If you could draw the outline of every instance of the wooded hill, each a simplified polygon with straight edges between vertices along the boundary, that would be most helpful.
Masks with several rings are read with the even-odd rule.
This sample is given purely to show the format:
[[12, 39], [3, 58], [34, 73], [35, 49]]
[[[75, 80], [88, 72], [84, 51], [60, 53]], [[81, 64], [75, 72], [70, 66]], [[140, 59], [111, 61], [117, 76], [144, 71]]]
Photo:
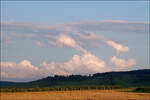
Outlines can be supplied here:
[[97, 73], [92, 75], [86, 76], [77, 75], [63, 76], [58, 76], [58, 75], [51, 77], [53, 76], [51, 76], [41, 79], [29, 82], [8, 84], [9, 85], [5, 85], [4, 86], [5, 82], [0, 81], [1, 87], [10, 88], [43, 88], [47, 87], [51, 88], [60, 87], [60, 88], [67, 87], [85, 87], [89, 88], [94, 87], [111, 86], [132, 87], [149, 87], [150, 85], [150, 69], [144, 69], [142, 70], [129, 71], [115, 72]]

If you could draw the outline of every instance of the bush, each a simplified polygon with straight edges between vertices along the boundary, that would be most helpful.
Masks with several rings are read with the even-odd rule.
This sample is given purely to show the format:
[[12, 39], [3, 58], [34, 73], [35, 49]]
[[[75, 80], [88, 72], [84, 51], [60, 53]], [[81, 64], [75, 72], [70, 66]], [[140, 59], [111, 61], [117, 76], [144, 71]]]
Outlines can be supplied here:
[[150, 93], [150, 87], [145, 87], [147, 88], [137, 88], [133, 91], [136, 92], [141, 92], [146, 93]]
[[[37, 91], [35, 92], [42, 91], [67, 91], [70, 90], [68, 91], [73, 90], [96, 90], [94, 89], [99, 90], [105, 90], [116, 89], [120, 89], [124, 88], [120, 86], [115, 85], [117, 86], [112, 86], [110, 85], [106, 86], [102, 85], [88, 85], [90, 86], [86, 85], [82, 85], [84, 86], [67, 86], [59, 87], [61, 86], [51, 87], [43, 87], [39, 88], [41, 87], [31, 88], [1, 88], [1, 92], [33, 92]], [[139, 89], [136, 90], [139, 91]]]

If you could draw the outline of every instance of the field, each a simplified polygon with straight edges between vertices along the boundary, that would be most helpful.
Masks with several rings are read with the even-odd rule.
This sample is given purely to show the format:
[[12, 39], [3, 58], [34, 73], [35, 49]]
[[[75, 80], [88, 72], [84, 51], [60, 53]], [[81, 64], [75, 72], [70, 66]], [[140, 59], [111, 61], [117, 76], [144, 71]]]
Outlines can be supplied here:
[[1, 92], [1, 98], [0, 100], [150, 100], [150, 93], [141, 93], [125, 92], [121, 92], [118, 90], [84, 90], [80, 91], [58, 91], [36, 92], [15, 92], [13, 93]]

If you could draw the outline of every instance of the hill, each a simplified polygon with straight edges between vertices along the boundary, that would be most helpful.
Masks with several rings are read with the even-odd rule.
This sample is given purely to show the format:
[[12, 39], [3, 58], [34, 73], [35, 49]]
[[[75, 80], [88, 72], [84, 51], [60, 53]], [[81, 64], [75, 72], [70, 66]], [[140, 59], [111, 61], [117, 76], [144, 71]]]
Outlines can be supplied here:
[[4, 81], [0, 81], [0, 87], [9, 87], [7, 86], [14, 85], [21, 84], [21, 82], [14, 82]]
[[[77, 75], [63, 76], [58, 76], [58, 75], [51, 77], [53, 76], [51, 76], [41, 79], [29, 82], [19, 83], [12, 83], [12, 84], [8, 82], [7, 85], [3, 85], [1, 87], [3, 86], [11, 88], [28, 88], [45, 87], [55, 87], [60, 86], [58, 87], [75, 86], [92, 86], [109, 85], [117, 85], [125, 87], [146, 87], [150, 86], [150, 69], [144, 69], [142, 70], [129, 71], [115, 72], [97, 73], [92, 75], [86, 76]], [[0, 82], [1, 83], [3, 82]], [[4, 84], [4, 81], [3, 83]]]

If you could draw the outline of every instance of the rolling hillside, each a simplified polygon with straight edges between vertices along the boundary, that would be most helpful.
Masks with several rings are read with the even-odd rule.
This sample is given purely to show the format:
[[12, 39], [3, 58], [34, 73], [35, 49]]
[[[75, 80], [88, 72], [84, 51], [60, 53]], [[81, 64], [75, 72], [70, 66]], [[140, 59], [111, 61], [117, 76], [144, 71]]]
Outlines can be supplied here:
[[51, 77], [51, 76], [41, 79], [29, 82], [23, 83], [12, 83], [11, 85], [8, 81], [6, 85], [4, 82], [1, 82], [1, 87], [7, 87], [27, 88], [44, 87], [54, 87], [61, 86], [59, 87], [74, 86], [90, 86], [111, 85], [117, 85], [125, 87], [145, 87], [150, 86], [150, 69], [145, 69], [143, 70], [128, 71], [120, 72], [113, 72], [101, 73], [97, 73], [92, 75], [86, 76], [77, 75], [63, 76], [57, 76]]

